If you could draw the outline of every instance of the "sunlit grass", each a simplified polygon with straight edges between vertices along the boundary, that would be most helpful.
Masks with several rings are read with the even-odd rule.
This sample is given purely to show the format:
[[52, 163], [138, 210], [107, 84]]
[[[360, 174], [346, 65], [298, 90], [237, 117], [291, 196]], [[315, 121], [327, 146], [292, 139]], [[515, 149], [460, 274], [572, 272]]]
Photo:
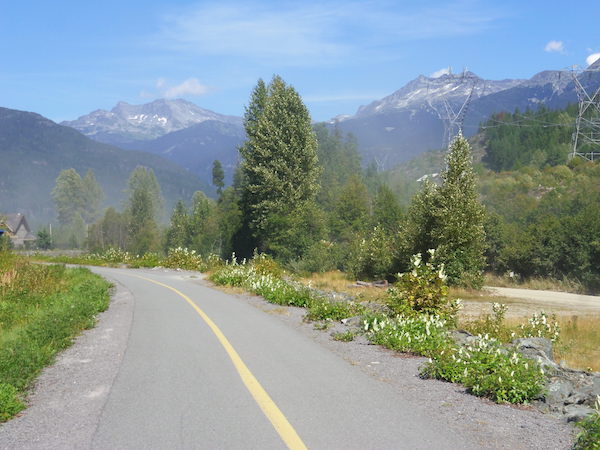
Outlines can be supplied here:
[[526, 289], [545, 290], [574, 293], [581, 294], [585, 293], [585, 288], [577, 280], [560, 280], [552, 278], [547, 278], [535, 277], [523, 280], [516, 278], [512, 278], [509, 276], [501, 276], [489, 273], [486, 273], [485, 278], [485, 284], [489, 286], [500, 287], [521, 288]]
[[356, 281], [348, 279], [346, 274], [340, 271], [331, 271], [323, 273], [315, 273], [310, 276], [301, 278], [300, 281], [314, 288], [329, 291], [348, 294], [354, 297], [359, 301], [365, 301], [381, 303], [386, 295], [386, 289], [378, 287], [351, 287]]

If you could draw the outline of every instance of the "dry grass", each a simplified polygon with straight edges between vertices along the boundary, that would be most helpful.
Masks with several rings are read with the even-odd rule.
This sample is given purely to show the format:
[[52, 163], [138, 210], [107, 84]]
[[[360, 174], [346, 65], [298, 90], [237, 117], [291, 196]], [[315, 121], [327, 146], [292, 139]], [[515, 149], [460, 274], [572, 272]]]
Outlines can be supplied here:
[[486, 272], [485, 279], [485, 284], [489, 286], [500, 287], [521, 288], [525, 289], [544, 290], [582, 294], [586, 292], [585, 288], [577, 281], [569, 280], [559, 280], [551, 278], [542, 278], [536, 277], [524, 280], [520, 280], [516, 278], [512, 278], [508, 276], [500, 276]]
[[354, 297], [359, 301], [365, 301], [381, 303], [386, 294], [386, 289], [378, 287], [350, 287], [354, 282], [354, 280], [349, 280], [343, 272], [337, 271], [331, 271], [323, 273], [315, 273], [308, 277], [301, 278], [300, 281], [317, 289], [325, 290], [348, 294]]

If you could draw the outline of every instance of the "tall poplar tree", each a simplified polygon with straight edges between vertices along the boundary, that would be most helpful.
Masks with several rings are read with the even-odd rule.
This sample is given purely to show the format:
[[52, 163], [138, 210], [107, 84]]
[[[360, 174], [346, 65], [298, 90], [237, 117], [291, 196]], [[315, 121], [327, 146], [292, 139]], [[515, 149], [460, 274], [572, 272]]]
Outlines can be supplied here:
[[302, 223], [298, 219], [311, 205], [318, 189], [319, 165], [316, 151], [317, 143], [311, 127], [311, 120], [307, 109], [295, 89], [287, 84], [278, 76], [274, 76], [267, 87], [261, 79], [254, 90], [244, 118], [247, 137], [246, 143], [240, 148], [242, 177], [242, 210], [257, 248], [261, 251], [271, 251], [285, 247], [287, 241], [295, 240], [295, 236], [300, 230], [294, 229], [295, 224]]

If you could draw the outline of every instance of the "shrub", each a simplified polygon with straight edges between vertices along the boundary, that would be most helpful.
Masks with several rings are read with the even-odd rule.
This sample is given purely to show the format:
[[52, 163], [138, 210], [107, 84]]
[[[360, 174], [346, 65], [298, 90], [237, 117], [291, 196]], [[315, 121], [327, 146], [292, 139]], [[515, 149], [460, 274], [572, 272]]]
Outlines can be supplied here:
[[449, 346], [449, 342], [447, 337], [446, 320], [438, 316], [414, 315], [408, 316], [398, 316], [391, 318], [380, 315], [368, 316], [364, 322], [364, 329], [367, 334], [368, 339], [372, 342], [394, 350], [428, 356], [436, 353]]
[[503, 348], [497, 340], [485, 335], [478, 338], [475, 344], [466, 347], [450, 348], [435, 355], [421, 369], [421, 374], [425, 377], [463, 383], [468, 390], [475, 395], [488, 397], [497, 402], [524, 403], [536, 398], [541, 394], [545, 380], [544, 373], [538, 363], [527, 359], [515, 351], [510, 352]]
[[306, 318], [308, 320], [326, 320], [328, 319], [338, 321], [343, 319], [360, 315], [365, 312], [365, 308], [361, 304], [353, 302], [345, 302], [343, 301], [337, 302], [319, 298], [313, 298], [309, 305], [309, 309]]
[[388, 233], [381, 226], [376, 226], [365, 238], [356, 240], [350, 251], [350, 260], [348, 263], [348, 271], [354, 278], [383, 279], [389, 277], [394, 260], [394, 247], [393, 242]]
[[169, 268], [176, 268], [188, 270], [204, 271], [206, 267], [202, 259], [201, 255], [197, 254], [194, 250], [188, 250], [187, 248], [177, 247], [169, 250], [168, 256], [162, 262], [163, 266]]
[[399, 275], [396, 284], [388, 290], [387, 306], [396, 314], [405, 315], [421, 314], [432, 315], [438, 315], [449, 321], [454, 322], [460, 306], [460, 301], [448, 299], [448, 288], [446, 284], [446, 277], [443, 264], [438, 267], [434, 266], [435, 260], [435, 250], [429, 250], [430, 259], [427, 263], [423, 263], [420, 253], [412, 257], [412, 270]]

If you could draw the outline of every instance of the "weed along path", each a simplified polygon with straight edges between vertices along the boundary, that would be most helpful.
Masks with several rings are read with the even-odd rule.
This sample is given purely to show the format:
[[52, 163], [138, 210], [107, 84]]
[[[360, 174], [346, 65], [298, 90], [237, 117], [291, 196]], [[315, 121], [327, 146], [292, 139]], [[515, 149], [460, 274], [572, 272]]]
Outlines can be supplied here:
[[21, 417], [0, 426], [0, 448], [118, 448], [139, 449], [194, 448], [437, 449], [504, 448], [571, 448], [572, 428], [559, 420], [530, 409], [498, 405], [466, 394], [460, 386], [417, 377], [422, 358], [406, 358], [359, 340], [348, 343], [333, 341], [328, 333], [315, 330], [313, 326], [302, 321], [303, 309], [273, 306], [256, 297], [224, 293], [210, 287], [196, 274], [166, 270], [93, 269], [118, 285], [118, 292], [127, 292], [100, 320], [97, 328], [87, 333], [63, 356], [41, 376], [29, 408]]

